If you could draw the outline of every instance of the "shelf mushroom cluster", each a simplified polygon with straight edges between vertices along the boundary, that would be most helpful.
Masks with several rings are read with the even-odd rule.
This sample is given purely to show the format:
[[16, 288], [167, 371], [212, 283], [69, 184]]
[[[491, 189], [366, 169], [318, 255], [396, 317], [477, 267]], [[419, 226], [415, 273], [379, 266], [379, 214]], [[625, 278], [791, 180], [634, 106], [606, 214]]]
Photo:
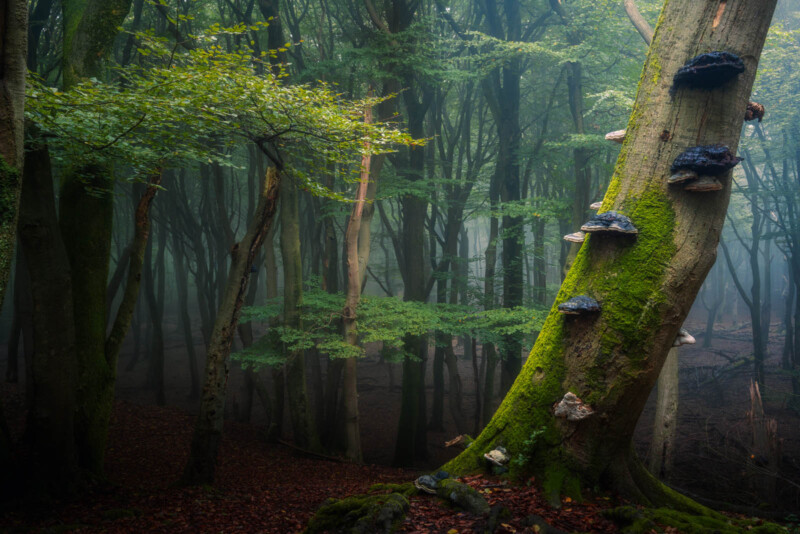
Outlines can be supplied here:
[[692, 147], [681, 153], [674, 161], [670, 169], [672, 173], [668, 180], [669, 185], [684, 184], [684, 190], [701, 192], [721, 190], [723, 186], [718, 178], [736, 166], [743, 158], [734, 156], [727, 146], [721, 144]]

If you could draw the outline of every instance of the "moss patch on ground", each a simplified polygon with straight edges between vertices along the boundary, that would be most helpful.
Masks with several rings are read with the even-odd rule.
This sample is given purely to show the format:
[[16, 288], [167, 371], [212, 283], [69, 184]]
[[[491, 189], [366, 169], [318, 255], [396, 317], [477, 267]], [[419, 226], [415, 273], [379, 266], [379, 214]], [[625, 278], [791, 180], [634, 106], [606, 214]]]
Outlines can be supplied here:
[[320, 508], [311, 519], [305, 532], [309, 534], [316, 533], [330, 532], [360, 534], [385, 533], [392, 533], [399, 525], [409, 510], [409, 502], [406, 497], [398, 493], [375, 495], [359, 495], [338, 499], [331, 499]]
[[671, 527], [685, 534], [738, 534], [742, 532], [748, 532], [762, 534], [787, 534], [787, 529], [777, 524], [764, 522], [760, 520], [737, 520], [714, 516], [694, 515], [666, 508], [650, 509], [641, 509], [631, 506], [624, 506], [608, 510], [602, 514], [617, 524], [623, 534], [643, 534], [653, 532], [665, 532], [665, 527]]

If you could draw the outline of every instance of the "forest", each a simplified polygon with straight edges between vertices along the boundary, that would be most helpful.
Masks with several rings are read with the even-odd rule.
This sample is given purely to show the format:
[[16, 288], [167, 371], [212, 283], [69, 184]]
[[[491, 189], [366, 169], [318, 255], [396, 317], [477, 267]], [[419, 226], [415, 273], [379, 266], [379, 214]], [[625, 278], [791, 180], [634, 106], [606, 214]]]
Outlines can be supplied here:
[[549, 533], [800, 533], [800, 53], [800, 0], [0, 0], [0, 492], [0, 532]]

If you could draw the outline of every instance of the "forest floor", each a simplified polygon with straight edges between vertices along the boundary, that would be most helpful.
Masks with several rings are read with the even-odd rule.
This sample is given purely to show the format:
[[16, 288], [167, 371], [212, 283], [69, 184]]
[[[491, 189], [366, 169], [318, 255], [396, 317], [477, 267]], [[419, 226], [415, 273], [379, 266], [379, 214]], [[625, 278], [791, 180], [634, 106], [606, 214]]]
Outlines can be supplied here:
[[[371, 356], [359, 362], [360, 405], [365, 458], [372, 465], [362, 466], [310, 458], [286, 446], [265, 443], [262, 435], [267, 416], [254, 404], [252, 423], [237, 423], [235, 406], [244, 399], [242, 371], [233, 365], [226, 424], [218, 469], [218, 484], [213, 488], [175, 488], [188, 452], [196, 402], [189, 400], [185, 350], [181, 350], [176, 329], [167, 340], [167, 407], [152, 406], [156, 396], [144, 387], [148, 364], [142, 360], [128, 370], [130, 352], [121, 361], [107, 460], [108, 484], [75, 501], [34, 508], [0, 509], [0, 532], [300, 532], [312, 513], [327, 499], [363, 492], [375, 483], [408, 482], [439, 465], [458, 452], [443, 443], [458, 434], [445, 402], [444, 430], [429, 433], [429, 460], [408, 471], [382, 467], [391, 463], [399, 411], [401, 369]], [[732, 504], [752, 515], [768, 515], [780, 521], [792, 510], [800, 510], [800, 427], [797, 413], [788, 406], [791, 396], [787, 377], [778, 370], [779, 334], [774, 332], [764, 397], [767, 414], [777, 419], [783, 454], [780, 472], [775, 473], [774, 494], [763, 496], [747, 467], [749, 438], [746, 414], [750, 404], [747, 390], [752, 367], [746, 360], [751, 351], [749, 326], [719, 328], [712, 348], [701, 348], [702, 336], [698, 336], [698, 345], [681, 348], [680, 369], [681, 384], [676, 459], [670, 484], [712, 506]], [[582, 503], [564, 501], [559, 509], [550, 508], [534, 485], [511, 487], [491, 478], [471, 477], [466, 482], [481, 490], [491, 505], [502, 503], [512, 512], [496, 532], [529, 532], [532, 514], [565, 531], [614, 532], [618, 529], [600, 516], [602, 509], [617, 505], [616, 498], [589, 497]], [[476, 532], [484, 520], [458, 513], [425, 494], [412, 497], [412, 507], [401, 529], [405, 532]], [[19, 437], [24, 421], [23, 386], [3, 383], [0, 388], [12, 429]], [[636, 448], [645, 461], [652, 428], [653, 402], [644, 411], [636, 435]], [[467, 415], [474, 412], [475, 400], [471, 362], [463, 359], [459, 365], [465, 385], [464, 408]], [[697, 336], [703, 325], [688, 325]]]
[[[418, 476], [419, 472], [385, 467], [353, 464], [310, 458], [284, 445], [265, 444], [256, 426], [236, 423], [226, 424], [218, 468], [218, 483], [213, 487], [180, 488], [175, 486], [186, 458], [194, 417], [179, 409], [137, 405], [127, 402], [117, 402], [113, 415], [106, 467], [108, 483], [75, 500], [34, 507], [6, 508], [0, 519], [0, 532], [143, 533], [147, 532], [198, 533], [202, 532], [291, 533], [301, 531], [314, 511], [328, 498], [364, 492], [373, 484], [409, 482]], [[560, 510], [550, 507], [535, 486], [511, 487], [506, 481], [474, 475], [465, 481], [482, 492], [492, 506], [503, 505], [511, 512], [495, 532], [535, 532], [530, 526], [532, 515], [539, 516], [552, 525], [568, 531], [611, 533], [617, 528], [599, 514], [614, 504], [609, 498], [588, 499], [581, 503], [565, 500]], [[487, 520], [454, 510], [436, 498], [421, 494], [410, 498], [411, 508], [399, 531], [422, 533], [462, 533], [481, 532]], [[5, 387], [5, 398], [16, 404], [18, 394]]]

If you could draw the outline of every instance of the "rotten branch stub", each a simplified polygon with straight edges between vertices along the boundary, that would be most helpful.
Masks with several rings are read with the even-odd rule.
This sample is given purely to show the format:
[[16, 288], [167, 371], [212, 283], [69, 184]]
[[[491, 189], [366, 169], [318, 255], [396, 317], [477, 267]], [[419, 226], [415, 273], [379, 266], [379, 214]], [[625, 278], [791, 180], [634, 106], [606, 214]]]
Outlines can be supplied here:
[[567, 392], [562, 399], [554, 405], [554, 416], [561, 418], [565, 418], [569, 421], [579, 421], [592, 415], [594, 412], [591, 406], [584, 404], [583, 401], [572, 392]]
[[679, 68], [674, 77], [672, 86], [669, 93], [674, 96], [679, 87], [698, 89], [713, 89], [723, 85], [743, 72], [745, 67], [743, 61], [735, 54], [723, 51], [717, 51], [698, 55]]
[[635, 235], [639, 233], [628, 217], [613, 211], [608, 211], [594, 216], [581, 227], [582, 231], [589, 233], [618, 234], [627, 235]]
[[581, 295], [572, 298], [565, 302], [558, 305], [558, 311], [563, 314], [568, 315], [584, 315], [597, 313], [601, 311], [601, 305], [594, 299], [585, 295]]
[[699, 192], [716, 191], [723, 188], [722, 184], [717, 178], [732, 169], [743, 159], [733, 155], [727, 146], [720, 144], [691, 147], [680, 154], [674, 161], [670, 169], [672, 174], [668, 179], [669, 184], [687, 183], [685, 190]]
[[673, 347], [677, 347], [688, 344], [695, 344], [696, 340], [688, 331], [683, 328], [680, 328], [679, 332], [675, 339], [673, 343]]
[[745, 115], [745, 121], [759, 120], [757, 121], [761, 123], [765, 113], [765, 107], [761, 104], [754, 102], [748, 102]]

